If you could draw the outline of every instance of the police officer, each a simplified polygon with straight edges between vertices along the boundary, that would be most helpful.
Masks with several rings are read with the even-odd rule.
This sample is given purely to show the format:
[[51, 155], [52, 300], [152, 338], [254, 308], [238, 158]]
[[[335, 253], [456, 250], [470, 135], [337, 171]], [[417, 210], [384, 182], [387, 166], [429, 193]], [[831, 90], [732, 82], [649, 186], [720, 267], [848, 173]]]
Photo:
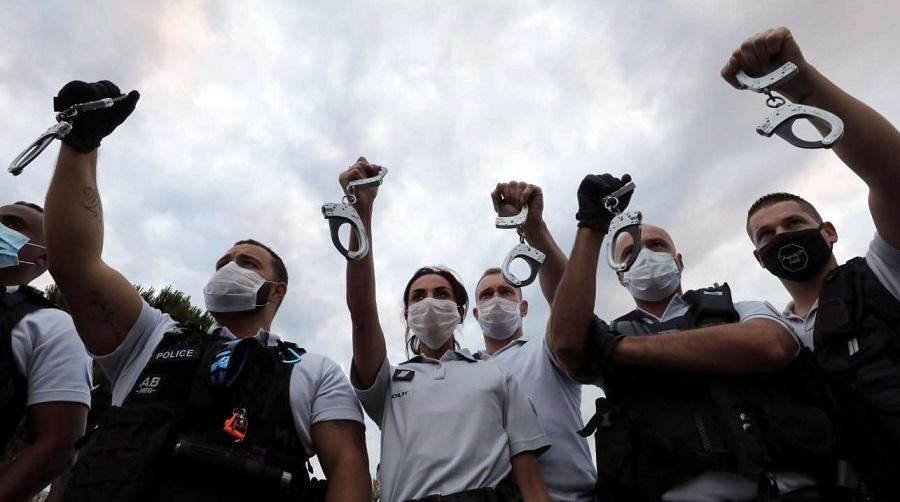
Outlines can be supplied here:
[[[522, 320], [528, 313], [528, 302], [523, 298], [521, 289], [510, 285], [503, 278], [499, 267], [486, 270], [476, 285], [476, 306], [473, 312], [482, 329], [485, 346], [475, 357], [494, 360], [515, 376], [523, 390], [532, 400], [537, 410], [540, 424], [553, 446], [537, 459], [553, 501], [592, 501], [596, 472], [586, 439], [575, 433], [583, 427], [581, 412], [582, 388], [555, 359], [544, 337], [529, 338], [524, 336]], [[495, 210], [502, 214], [516, 214], [526, 205], [529, 210], [524, 227], [524, 236], [528, 243], [545, 253], [546, 257], [539, 271], [538, 277], [544, 297], [551, 304], [568, 259], [554, 240], [542, 218], [544, 203], [541, 187], [522, 182], [511, 181], [507, 183], [499, 183], [491, 195]]]
[[[635, 300], [636, 309], [608, 326], [593, 315], [596, 267], [602, 240], [612, 217], [601, 201], [625, 183], [610, 175], [590, 176], [579, 186], [579, 225], [575, 245], [552, 307], [549, 331], [553, 350], [570, 371], [587, 382], [600, 380], [607, 397], [598, 400], [596, 414], [584, 432], [595, 432], [598, 464], [598, 488], [601, 496], [613, 500], [721, 501], [768, 500], [780, 493], [785, 499], [819, 500], [817, 477], [831, 472], [834, 466], [829, 446], [833, 445], [833, 430], [823, 408], [822, 390], [798, 353], [798, 343], [770, 305], [759, 302], [733, 302], [727, 284], [683, 292], [680, 280], [684, 262], [668, 232], [652, 225], [642, 224], [639, 243], [625, 233], [615, 248], [619, 262], [634, 253], [634, 263], [618, 278]], [[628, 196], [620, 199], [620, 207], [628, 203]]]
[[839, 237], [832, 223], [824, 220], [812, 205], [797, 195], [782, 193], [769, 194], [756, 201], [748, 212], [747, 231], [755, 247], [754, 254], [759, 263], [782, 282], [792, 299], [784, 311], [785, 318], [793, 327], [805, 346], [814, 349], [816, 358], [838, 400], [840, 450], [863, 476], [862, 491], [874, 490], [884, 500], [900, 500], [900, 328], [900, 137], [900, 133], [882, 116], [832, 83], [805, 59], [788, 28], [776, 28], [748, 38], [732, 55], [721, 74], [734, 85], [734, 74], [741, 69], [754, 76], [765, 72], [775, 65], [790, 61], [798, 65], [800, 74], [776, 90], [790, 100], [830, 111], [841, 118], [846, 126], [843, 138], [833, 147], [836, 154], [869, 186], [868, 202], [877, 231], [864, 258], [856, 258], [839, 267], [832, 250]]
[[[365, 258], [347, 263], [347, 301], [353, 325], [353, 354], [351, 379], [365, 411], [381, 429], [381, 475], [382, 499], [389, 501], [423, 500], [482, 501], [510, 500], [549, 501], [548, 493], [540, 475], [536, 457], [550, 445], [541, 430], [533, 407], [510, 373], [497, 365], [476, 361], [467, 350], [460, 350], [453, 334], [465, 317], [469, 297], [456, 275], [443, 267], [423, 267], [416, 271], [406, 285], [403, 297], [407, 349], [415, 356], [395, 367], [389, 361], [376, 303], [371, 221], [377, 187], [357, 191], [356, 208], [365, 226], [371, 248]], [[379, 168], [361, 158], [339, 177], [343, 187], [352, 181], [376, 176]], [[358, 245], [354, 235], [349, 243], [352, 249]]]
[[13, 438], [23, 417], [29, 434], [29, 444], [17, 453], [13, 460], [0, 468], [0, 500], [24, 500], [34, 495], [71, 466], [75, 458], [75, 442], [83, 435], [90, 401], [91, 379], [91, 362], [75, 330], [71, 317], [57, 308], [39, 291], [27, 285], [46, 271], [47, 263], [43, 233], [43, 208], [33, 203], [18, 202], [0, 207], [0, 452], [5, 451]]
[[[102, 140], [133, 111], [139, 95], [135, 90], [110, 109], [79, 114], [63, 143], [47, 196], [45, 224], [51, 271], [71, 309], [79, 334], [111, 381], [113, 406], [83, 447], [66, 492], [67, 500], [319, 500], [323, 496], [308, 478], [306, 460], [317, 453], [328, 481], [327, 500], [363, 501], [369, 498], [369, 481], [361, 413], [348, 382], [334, 361], [305, 351], [270, 332], [271, 323], [288, 289], [286, 266], [275, 252], [255, 240], [237, 241], [216, 263], [216, 270], [203, 290], [206, 305], [219, 326], [209, 333], [176, 322], [141, 299], [131, 283], [102, 260], [103, 214], [96, 182], [97, 148]], [[89, 84], [75, 80], [63, 87], [55, 101], [57, 109], [121, 94], [116, 86], [106, 81]]]

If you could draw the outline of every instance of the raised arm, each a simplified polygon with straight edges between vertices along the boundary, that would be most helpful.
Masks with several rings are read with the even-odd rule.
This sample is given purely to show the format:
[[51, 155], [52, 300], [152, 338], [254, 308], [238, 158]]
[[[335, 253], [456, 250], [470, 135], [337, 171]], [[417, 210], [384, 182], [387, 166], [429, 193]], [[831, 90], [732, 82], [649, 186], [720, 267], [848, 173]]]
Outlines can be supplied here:
[[511, 181], [507, 183], [498, 183], [491, 195], [495, 210], [505, 215], [517, 214], [525, 205], [530, 209], [524, 226], [524, 237], [529, 244], [546, 254], [545, 260], [541, 266], [538, 275], [542, 292], [548, 304], [552, 305], [559, 284], [562, 278], [567, 262], [567, 258], [554, 239], [542, 217], [544, 202], [542, 191], [539, 186], [521, 182]]
[[[346, 272], [346, 297], [352, 323], [353, 356], [352, 360], [351, 375], [354, 385], [360, 388], [368, 388], [374, 383], [378, 370], [386, 358], [385, 341], [378, 314], [376, 299], [376, 291], [373, 256], [374, 252], [371, 221], [373, 205], [378, 189], [374, 187], [356, 191], [357, 200], [354, 206], [365, 226], [369, 243], [369, 253], [360, 261], [348, 261]], [[378, 173], [378, 167], [369, 164], [364, 157], [360, 157], [357, 162], [340, 176], [341, 185], [346, 187], [349, 182], [374, 176]], [[357, 249], [358, 243], [351, 232], [350, 249]]]
[[[578, 189], [579, 211], [576, 216], [579, 222], [574, 246], [561, 280], [558, 286], [553, 304], [547, 333], [549, 345], [560, 362], [574, 375], [582, 373], [588, 360], [588, 332], [592, 322], [596, 291], [597, 264], [603, 239], [614, 216], [603, 206], [602, 199], [620, 188], [631, 179], [627, 174], [621, 180], [607, 174], [601, 176], [591, 175], [585, 177]], [[620, 207], [624, 209], [628, 204], [631, 194], [620, 198]]]
[[[139, 96], [133, 90], [125, 100], [108, 109], [85, 112], [75, 119], [73, 130], [64, 138], [45, 203], [44, 225], [50, 271], [61, 291], [69, 308], [77, 329], [87, 348], [93, 355], [105, 355], [116, 349], [136, 320], [141, 308], [141, 297], [123, 276], [103, 262], [101, 256], [103, 244], [103, 212], [96, 180], [97, 148], [101, 139], [110, 133], [132, 112]], [[79, 103], [120, 95], [119, 89], [107, 81], [91, 84], [78, 81], [67, 84], [60, 92], [56, 102], [63, 108]]]
[[873, 109], [844, 91], [829, 80], [806, 60], [789, 30], [783, 27], [763, 32], [748, 39], [734, 52], [722, 71], [722, 75], [731, 85], [738, 86], [733, 74], [742, 69], [750, 75], [762, 75], [776, 65], [790, 60], [799, 67], [799, 74], [776, 90], [792, 101], [824, 109], [838, 115], [844, 122], [844, 136], [832, 147], [839, 158], [869, 186], [869, 205], [878, 233], [893, 247], [900, 248], [900, 183], [900, 132], [886, 119]]

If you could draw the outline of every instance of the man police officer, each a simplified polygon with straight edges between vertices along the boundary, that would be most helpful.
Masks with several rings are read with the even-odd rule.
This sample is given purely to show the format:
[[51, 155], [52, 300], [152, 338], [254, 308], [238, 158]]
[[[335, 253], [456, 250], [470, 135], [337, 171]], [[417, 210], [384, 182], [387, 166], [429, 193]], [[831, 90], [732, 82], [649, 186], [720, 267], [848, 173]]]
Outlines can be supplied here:
[[[112, 383], [113, 406], [83, 447], [66, 492], [66, 500], [244, 500], [250, 498], [273, 500], [320, 500], [319, 485], [309, 482], [305, 463], [316, 453], [330, 482], [325, 501], [368, 500], [369, 480], [361, 412], [345, 376], [332, 360], [305, 351], [269, 332], [272, 320], [287, 291], [287, 271], [278, 254], [255, 240], [238, 241], [217, 261], [215, 273], [204, 288], [205, 303], [219, 325], [209, 333], [188, 325], [180, 325], [142, 300], [130, 283], [102, 260], [103, 214], [96, 182], [97, 147], [133, 110], [140, 95], [135, 90], [111, 108], [79, 114], [63, 143], [46, 199], [46, 230], [50, 269], [72, 311], [79, 334]], [[121, 95], [117, 86], [107, 81], [93, 83], [74, 81], [63, 87], [55, 100], [57, 111], [82, 102]]]

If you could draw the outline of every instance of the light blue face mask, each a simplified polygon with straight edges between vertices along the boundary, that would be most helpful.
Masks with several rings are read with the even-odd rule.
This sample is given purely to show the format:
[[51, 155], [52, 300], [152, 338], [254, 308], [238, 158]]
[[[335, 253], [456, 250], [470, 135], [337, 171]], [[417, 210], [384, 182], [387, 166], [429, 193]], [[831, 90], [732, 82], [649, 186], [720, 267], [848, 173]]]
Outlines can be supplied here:
[[31, 243], [28, 237], [4, 225], [0, 224], [0, 268], [13, 267], [22, 264], [36, 265], [36, 263], [23, 261], [19, 260], [18, 253], [24, 246], [29, 245], [43, 249], [47, 249], [43, 246]]

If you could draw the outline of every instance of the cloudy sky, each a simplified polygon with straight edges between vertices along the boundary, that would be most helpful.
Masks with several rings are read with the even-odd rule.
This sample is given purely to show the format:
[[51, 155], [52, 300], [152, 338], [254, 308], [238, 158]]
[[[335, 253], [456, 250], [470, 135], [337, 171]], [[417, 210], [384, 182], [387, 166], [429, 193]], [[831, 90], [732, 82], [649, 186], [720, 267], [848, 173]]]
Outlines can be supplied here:
[[[893, 2], [805, 2], [537, 2], [533, 1], [383, 2], [98, 2], [76, 1], [3, 2], [0, 11], [0, 111], [7, 125], [0, 139], [0, 157], [9, 160], [53, 122], [52, 97], [65, 81], [108, 79], [143, 94], [135, 112], [101, 147], [99, 182], [105, 208], [106, 236], [104, 258], [135, 283], [159, 288], [170, 284], [202, 302], [201, 289], [219, 256], [237, 239], [252, 237], [272, 245], [285, 259], [291, 277], [290, 292], [274, 326], [277, 333], [333, 358], [347, 370], [350, 359], [350, 325], [344, 298], [344, 259], [333, 248], [319, 206], [340, 197], [337, 175], [360, 155], [391, 169], [379, 194], [374, 222], [378, 300], [392, 361], [404, 359], [399, 299], [406, 281], [417, 266], [443, 263], [456, 269], [471, 288], [483, 269], [498, 264], [517, 240], [513, 232], [494, 229], [489, 193], [498, 181], [523, 180], [543, 186], [547, 207], [544, 218], [566, 252], [573, 242], [576, 186], [586, 173], [631, 173], [638, 187], [631, 206], [644, 211], [646, 221], [668, 227], [685, 259], [684, 285], [690, 289], [728, 280], [738, 299], [766, 299], [781, 307], [788, 298], [778, 282], [755, 264], [743, 226], [746, 209], [762, 193], [786, 190], [806, 196], [841, 232], [836, 252], [840, 260], [864, 253], [873, 232], [864, 185], [828, 151], [805, 151], [755, 134], [754, 127], [767, 113], [762, 96], [733, 90], [717, 74], [730, 53], [745, 37], [777, 25], [790, 26], [808, 59], [828, 77], [896, 122], [900, 122], [900, 64], [896, 56], [898, 8]], [[58, 146], [54, 145], [18, 178], [2, 173], [0, 200], [43, 200]], [[630, 298], [603, 266], [596, 312], [610, 318], [632, 309]], [[525, 334], [541, 334], [549, 311], [536, 285], [525, 291], [531, 303]], [[468, 318], [462, 342], [473, 349], [483, 346], [474, 318]], [[369, 422], [368, 437], [373, 469], [380, 451], [377, 428]], [[589, 413], [596, 390], [586, 388], [584, 412]]]

